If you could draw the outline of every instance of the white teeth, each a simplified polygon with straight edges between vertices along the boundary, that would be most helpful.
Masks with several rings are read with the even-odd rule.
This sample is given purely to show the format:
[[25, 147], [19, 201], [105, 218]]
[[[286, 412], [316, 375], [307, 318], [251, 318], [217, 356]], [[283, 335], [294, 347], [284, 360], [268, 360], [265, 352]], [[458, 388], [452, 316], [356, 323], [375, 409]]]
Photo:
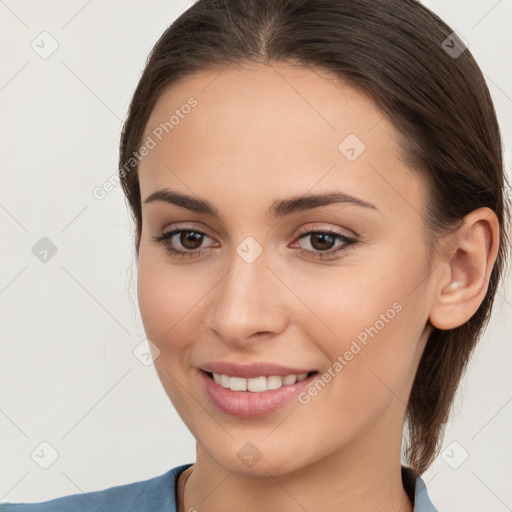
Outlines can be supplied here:
[[280, 388], [283, 384], [283, 380], [281, 376], [270, 376], [266, 378], [266, 388], [267, 390], [271, 390]]
[[234, 391], [246, 391], [247, 389], [247, 379], [243, 378], [235, 377], [230, 377], [229, 386], [230, 389]]
[[297, 376], [295, 375], [288, 375], [283, 378], [283, 385], [290, 385], [294, 384], [297, 380]]
[[261, 392], [281, 388], [279, 387], [290, 385], [303, 380], [307, 377], [308, 373], [303, 373], [299, 375], [288, 375], [284, 377], [278, 376], [272, 376], [266, 377], [262, 376], [248, 379], [237, 377], [231, 377], [227, 375], [214, 373], [212, 372], [214, 381], [227, 389], [230, 389], [234, 391], [240, 391]]
[[253, 392], [258, 392], [265, 391], [267, 388], [266, 378], [263, 376], [260, 377], [248, 379], [240, 379], [242, 380], [246, 380], [247, 384], [247, 390]]

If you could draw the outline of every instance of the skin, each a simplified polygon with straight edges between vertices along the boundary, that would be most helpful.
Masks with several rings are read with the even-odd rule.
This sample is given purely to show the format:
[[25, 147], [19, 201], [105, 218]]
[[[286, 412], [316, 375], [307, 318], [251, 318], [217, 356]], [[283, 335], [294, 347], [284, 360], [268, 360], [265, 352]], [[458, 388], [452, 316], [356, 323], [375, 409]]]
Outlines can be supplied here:
[[[169, 87], [159, 99], [150, 117], [144, 139], [192, 96], [199, 102], [142, 161], [139, 170], [143, 218], [138, 263], [138, 301], [146, 334], [154, 345], [155, 366], [166, 393], [196, 440], [197, 457], [179, 510], [238, 511], [412, 511], [400, 476], [400, 449], [406, 404], [420, 357], [433, 325], [443, 329], [456, 327], [472, 316], [485, 295], [486, 283], [497, 253], [497, 219], [490, 209], [473, 211], [457, 234], [442, 240], [436, 253], [426, 238], [424, 219], [427, 189], [423, 179], [400, 158], [399, 133], [368, 97], [349, 85], [318, 71], [282, 64], [229, 67], [195, 74]], [[307, 405], [294, 400], [278, 412], [248, 420], [217, 411], [202, 389], [197, 367], [216, 359], [242, 362], [267, 361], [326, 372], [365, 328], [371, 326], [397, 302], [402, 308]], [[343, 192], [374, 204], [375, 210], [347, 203], [324, 206], [276, 219], [265, 213], [274, 201], [308, 193]], [[152, 192], [164, 188], [206, 199], [220, 211], [221, 220], [161, 201], [143, 203]], [[196, 251], [195, 257], [175, 257], [152, 238], [175, 227], [207, 233], [200, 244], [183, 246], [178, 235], [167, 243], [177, 249]], [[316, 259], [312, 254], [323, 252], [313, 237], [300, 235], [322, 228], [356, 238], [357, 243], [333, 254], [343, 242], [334, 237], [329, 260]], [[350, 134], [355, 134], [367, 147], [358, 158], [350, 162], [337, 147]], [[250, 235], [264, 251], [249, 264], [235, 250]], [[258, 448], [262, 458], [249, 468], [236, 455], [249, 441]]]

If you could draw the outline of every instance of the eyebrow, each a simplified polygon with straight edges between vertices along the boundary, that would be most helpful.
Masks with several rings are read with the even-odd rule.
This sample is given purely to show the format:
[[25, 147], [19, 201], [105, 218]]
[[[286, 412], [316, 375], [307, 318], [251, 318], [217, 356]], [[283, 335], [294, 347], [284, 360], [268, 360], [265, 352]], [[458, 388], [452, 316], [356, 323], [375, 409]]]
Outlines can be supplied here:
[[[274, 217], [283, 217], [298, 212], [305, 211], [324, 206], [340, 203], [348, 203], [367, 208], [378, 210], [378, 208], [373, 204], [342, 192], [333, 192], [321, 194], [309, 194], [281, 200], [275, 200], [267, 212], [267, 215]], [[167, 189], [161, 189], [152, 193], [144, 200], [144, 204], [160, 201], [176, 205], [194, 212], [207, 214], [220, 220], [221, 216], [216, 207], [206, 200]]]

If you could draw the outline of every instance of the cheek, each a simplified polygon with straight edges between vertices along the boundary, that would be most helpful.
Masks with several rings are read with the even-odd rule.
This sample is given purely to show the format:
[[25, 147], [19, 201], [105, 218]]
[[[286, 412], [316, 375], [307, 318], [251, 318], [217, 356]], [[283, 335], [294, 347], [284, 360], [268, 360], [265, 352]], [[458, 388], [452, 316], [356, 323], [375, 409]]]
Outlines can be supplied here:
[[414, 370], [419, 340], [428, 318], [426, 284], [429, 273], [428, 260], [418, 252], [415, 259], [409, 259], [403, 254], [389, 251], [389, 255], [382, 251], [378, 260], [360, 266], [356, 265], [340, 270], [335, 279], [315, 279], [311, 276], [301, 284], [301, 289], [308, 289], [308, 308], [318, 314], [316, 319], [309, 315], [307, 331], [311, 339], [316, 340], [332, 364], [342, 358], [342, 368], [333, 369], [336, 374], [345, 374], [342, 379], [350, 379], [350, 388], [370, 395], [377, 384], [385, 394], [387, 384], [391, 389], [402, 390]]
[[147, 337], [157, 345], [162, 353], [172, 349], [178, 349], [181, 344], [185, 342], [184, 335], [184, 330], [188, 325], [190, 330], [190, 320], [188, 316], [200, 300], [200, 292], [188, 272], [181, 271], [179, 266], [172, 267], [166, 264], [162, 257], [156, 258], [142, 250], [139, 257], [137, 281], [137, 290], [139, 309]]
[[188, 395], [183, 393], [183, 387], [186, 380], [185, 369], [188, 365], [187, 361], [188, 347], [192, 346], [198, 327], [190, 320], [194, 304], [197, 304], [199, 299], [197, 290], [190, 282], [189, 275], [179, 271], [179, 266], [172, 268], [165, 262], [162, 256], [153, 256], [149, 250], [145, 251], [142, 247], [139, 256], [137, 283], [137, 291], [139, 308], [146, 335], [157, 348], [158, 355], [154, 360], [154, 366], [164, 389], [179, 414], [189, 409], [190, 405]]

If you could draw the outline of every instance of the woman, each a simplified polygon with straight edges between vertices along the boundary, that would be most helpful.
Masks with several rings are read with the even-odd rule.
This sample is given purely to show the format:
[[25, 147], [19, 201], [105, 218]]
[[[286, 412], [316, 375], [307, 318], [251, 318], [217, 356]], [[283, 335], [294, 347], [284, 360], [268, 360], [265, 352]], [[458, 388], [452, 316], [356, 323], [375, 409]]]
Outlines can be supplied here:
[[36, 504], [3, 504], [1, 511], [98, 510], [180, 511], [329, 510], [435, 511], [421, 476], [437, 455], [455, 391], [473, 349], [489, 317], [507, 253], [507, 210], [500, 134], [492, 102], [482, 74], [469, 51], [449, 26], [414, 0], [200, 0], [174, 22], [155, 45], [132, 100], [121, 141], [119, 175], [135, 221], [139, 307], [159, 377], [171, 401], [197, 441], [196, 460], [149, 480]]

